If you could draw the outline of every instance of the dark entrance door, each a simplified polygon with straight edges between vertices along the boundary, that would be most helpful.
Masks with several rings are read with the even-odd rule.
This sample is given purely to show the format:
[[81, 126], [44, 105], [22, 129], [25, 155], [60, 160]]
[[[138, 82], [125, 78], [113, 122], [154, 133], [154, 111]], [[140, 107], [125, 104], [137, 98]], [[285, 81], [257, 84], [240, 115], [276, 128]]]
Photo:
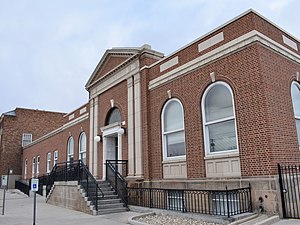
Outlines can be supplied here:
[[282, 166], [278, 164], [279, 183], [282, 203], [282, 207], [283, 217], [285, 218], [289, 218], [300, 219], [300, 166]]

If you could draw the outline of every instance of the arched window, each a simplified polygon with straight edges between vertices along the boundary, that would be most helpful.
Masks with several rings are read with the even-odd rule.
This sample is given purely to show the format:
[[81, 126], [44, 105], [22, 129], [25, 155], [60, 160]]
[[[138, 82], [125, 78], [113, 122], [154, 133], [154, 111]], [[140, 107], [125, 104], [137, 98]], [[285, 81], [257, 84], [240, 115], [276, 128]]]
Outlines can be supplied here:
[[36, 162], [37, 160], [36, 164], [37, 162], [36, 169], [36, 173], [38, 177], [40, 170], [40, 156], [37, 156]]
[[202, 101], [202, 114], [203, 118], [204, 138], [205, 145], [206, 155], [217, 153], [221, 153], [238, 150], [237, 143], [236, 123], [235, 121], [234, 104], [232, 91], [229, 85], [223, 82], [216, 82], [208, 87], [203, 96]]
[[73, 163], [74, 159], [74, 141], [73, 137], [70, 137], [68, 141], [67, 153], [68, 153], [67, 157], [67, 161], [70, 163]]
[[49, 174], [51, 171], [51, 152], [49, 152], [47, 153], [47, 157], [46, 172]]
[[55, 150], [53, 156], [53, 166], [55, 166], [57, 164], [58, 160], [58, 150]]
[[34, 156], [32, 159], [32, 179], [35, 175], [35, 162], [36, 158]]
[[85, 132], [82, 132], [79, 139], [79, 159], [83, 161], [82, 162], [86, 165], [86, 136]]
[[297, 133], [298, 137], [298, 145], [300, 145], [300, 87], [299, 83], [293, 81], [291, 89], [292, 101], [293, 105], [294, 113], [296, 124]]
[[28, 178], [27, 177], [27, 158], [24, 163], [24, 179]]
[[162, 126], [163, 154], [163, 158], [166, 159], [182, 157], [185, 157], [186, 153], [185, 147], [185, 143], [184, 120], [184, 115], [183, 108], [181, 102], [177, 99], [170, 99], [165, 105], [162, 111]]
[[121, 114], [118, 108], [113, 108], [109, 113], [106, 120], [106, 125], [112, 124], [117, 122], [121, 122]]

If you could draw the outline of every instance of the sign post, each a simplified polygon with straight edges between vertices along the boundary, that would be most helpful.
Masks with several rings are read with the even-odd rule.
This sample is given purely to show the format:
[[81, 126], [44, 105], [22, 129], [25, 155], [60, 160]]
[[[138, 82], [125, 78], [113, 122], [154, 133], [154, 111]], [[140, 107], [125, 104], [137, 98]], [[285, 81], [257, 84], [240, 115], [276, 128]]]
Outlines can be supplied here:
[[33, 216], [33, 225], [35, 225], [36, 221], [36, 193], [38, 190], [39, 179], [31, 179], [31, 191], [35, 192], [34, 193], [34, 201]]
[[5, 207], [5, 198], [6, 188], [8, 184], [8, 176], [6, 175], [2, 175], [1, 184], [1, 186], [3, 190], [3, 198], [2, 211], [2, 215], [4, 215]]

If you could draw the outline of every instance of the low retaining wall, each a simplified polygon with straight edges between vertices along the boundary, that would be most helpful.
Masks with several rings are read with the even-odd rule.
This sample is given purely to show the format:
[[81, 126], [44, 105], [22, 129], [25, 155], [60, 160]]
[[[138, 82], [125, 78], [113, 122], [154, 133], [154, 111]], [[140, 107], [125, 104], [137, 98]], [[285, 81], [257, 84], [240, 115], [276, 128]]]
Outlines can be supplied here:
[[84, 196], [83, 196], [77, 181], [71, 181], [65, 182], [59, 181], [61, 182], [55, 182], [49, 195], [47, 199], [47, 203], [57, 206], [58, 206], [74, 210], [79, 211], [90, 214], [92, 214], [92, 213]]

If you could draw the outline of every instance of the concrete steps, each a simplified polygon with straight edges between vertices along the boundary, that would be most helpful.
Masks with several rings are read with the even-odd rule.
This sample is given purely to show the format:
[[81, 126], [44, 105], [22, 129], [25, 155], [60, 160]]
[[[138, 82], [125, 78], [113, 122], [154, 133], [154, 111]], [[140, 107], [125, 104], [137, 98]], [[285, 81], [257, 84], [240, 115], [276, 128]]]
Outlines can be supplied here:
[[[100, 215], [114, 213], [124, 212], [128, 210], [128, 208], [124, 206], [124, 204], [122, 201], [107, 181], [98, 181], [98, 187], [100, 188], [104, 195], [102, 199], [102, 194], [99, 190], [98, 193], [98, 211], [96, 211], [96, 206], [91, 203], [91, 199], [95, 198], [96, 196], [95, 184], [93, 185], [89, 184], [89, 194], [88, 198], [86, 195], [87, 201], [88, 201], [93, 212], [91, 213], [94, 215]], [[86, 187], [86, 185], [83, 181], [81, 185]]]
[[280, 219], [278, 215], [270, 216], [270, 217], [266, 215], [262, 214], [260, 215], [255, 215], [238, 220], [234, 222], [230, 223], [230, 225], [271, 225], [279, 221]]

